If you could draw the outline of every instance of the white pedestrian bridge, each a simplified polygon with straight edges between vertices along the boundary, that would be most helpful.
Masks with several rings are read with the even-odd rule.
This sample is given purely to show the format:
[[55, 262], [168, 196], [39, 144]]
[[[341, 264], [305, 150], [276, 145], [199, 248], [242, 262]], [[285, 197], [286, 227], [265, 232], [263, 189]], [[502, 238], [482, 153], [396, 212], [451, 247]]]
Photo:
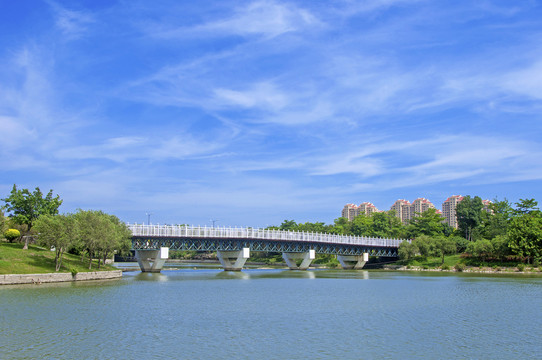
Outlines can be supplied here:
[[132, 248], [135, 252], [142, 271], [151, 272], [159, 272], [168, 258], [169, 250], [216, 251], [219, 259], [225, 270], [241, 270], [252, 252], [281, 252], [286, 263], [290, 269], [302, 270], [307, 269], [317, 253], [336, 255], [343, 268], [348, 269], [361, 269], [368, 260], [369, 256], [397, 257], [398, 246], [406, 239], [382, 238], [331, 234], [297, 231], [290, 231], [245, 227], [218, 227], [175, 225], [159, 225], [127, 224], [132, 233]]

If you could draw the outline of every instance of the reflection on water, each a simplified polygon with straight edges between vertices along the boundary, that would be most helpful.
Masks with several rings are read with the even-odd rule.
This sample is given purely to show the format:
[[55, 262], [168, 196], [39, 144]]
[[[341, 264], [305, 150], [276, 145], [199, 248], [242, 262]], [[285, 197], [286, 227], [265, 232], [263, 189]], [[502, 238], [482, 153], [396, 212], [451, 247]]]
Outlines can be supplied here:
[[0, 346], [2, 359], [47, 358], [63, 359], [84, 358], [178, 358], [193, 359], [216, 358], [251, 359], [347, 359], [374, 358], [407, 359], [411, 358], [452, 359], [462, 358], [487, 359], [537, 358], [542, 351], [539, 335], [542, 324], [542, 277], [492, 276], [458, 274], [328, 270], [293, 271], [280, 269], [227, 272], [217, 269], [186, 268], [158, 273], [125, 272], [123, 279], [103, 282], [47, 284], [16, 287], [0, 287]]

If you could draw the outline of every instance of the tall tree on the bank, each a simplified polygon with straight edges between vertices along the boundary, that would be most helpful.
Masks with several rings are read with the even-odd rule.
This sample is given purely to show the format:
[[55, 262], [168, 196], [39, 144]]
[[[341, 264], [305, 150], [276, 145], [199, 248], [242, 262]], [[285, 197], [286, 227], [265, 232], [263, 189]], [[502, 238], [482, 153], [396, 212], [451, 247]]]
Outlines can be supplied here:
[[509, 223], [515, 212], [510, 203], [507, 199], [500, 201], [495, 198], [489, 206], [490, 211], [482, 211], [482, 217], [483, 237], [487, 239], [492, 239], [498, 236], [503, 236], [507, 234]]
[[92, 266], [92, 260], [98, 258], [98, 268], [102, 259], [104, 263], [108, 256], [112, 255], [115, 250], [125, 250], [130, 246], [129, 241], [131, 234], [125, 224], [121, 222], [117, 217], [107, 214], [101, 211], [89, 210], [79, 210], [75, 215], [79, 223], [80, 235], [80, 241], [78, 245], [78, 250], [82, 253], [86, 252], [89, 258], [89, 270]]
[[1, 200], [5, 202], [4, 209], [10, 213], [14, 223], [27, 225], [27, 229], [29, 232], [40, 215], [54, 215], [58, 214], [58, 209], [62, 202], [58, 195], [53, 198], [53, 190], [50, 190], [48, 194], [44, 197], [39, 187], [35, 188], [34, 192], [31, 192], [27, 189], [18, 190], [16, 185], [14, 185], [12, 190], [10, 196]]
[[441, 263], [444, 264], [445, 259], [445, 255], [454, 254], [457, 250], [456, 242], [451, 238], [443, 236], [439, 236], [434, 239], [434, 243], [435, 255], [440, 256], [441, 258]]
[[54, 216], [46, 214], [40, 217], [35, 223], [35, 230], [39, 233], [38, 242], [43, 245], [55, 250], [55, 270], [59, 271], [61, 267], [64, 252], [69, 250], [74, 244], [78, 236], [78, 225], [74, 215], [73, 214], [59, 215]]
[[[10, 196], [1, 200], [5, 202], [4, 208], [10, 213], [13, 221], [18, 224], [26, 225], [26, 231], [30, 232], [36, 220], [42, 215], [54, 215], [58, 214], [58, 209], [62, 203], [62, 201], [59, 196], [53, 197], [53, 190], [50, 190], [46, 196], [44, 197], [39, 187], [35, 188], [34, 192], [31, 192], [27, 189], [18, 190], [16, 185], [14, 185], [12, 190]], [[28, 244], [26, 242], [24, 248], [27, 248]]]
[[473, 199], [469, 196], [465, 196], [462, 201], [457, 204], [456, 209], [456, 213], [458, 224], [459, 229], [466, 239], [470, 241], [473, 240], [473, 232], [481, 225], [482, 219], [482, 215], [483, 203], [481, 198], [476, 195]]
[[508, 229], [508, 245], [512, 252], [517, 255], [527, 257], [527, 261], [538, 260], [542, 259], [542, 214], [537, 206], [537, 202], [533, 199], [525, 200], [521, 198], [519, 203], [516, 203], [518, 215], [513, 218]]
[[403, 226], [400, 219], [396, 216], [394, 211], [380, 212], [376, 212], [371, 214], [372, 222], [371, 230], [369, 235], [379, 237], [399, 237], [403, 236]]
[[437, 213], [436, 209], [431, 208], [421, 213], [418, 213], [417, 216], [413, 217], [410, 221], [409, 225], [407, 226], [408, 236], [414, 238], [423, 235], [433, 236], [442, 235], [444, 232], [443, 218], [441, 214]]

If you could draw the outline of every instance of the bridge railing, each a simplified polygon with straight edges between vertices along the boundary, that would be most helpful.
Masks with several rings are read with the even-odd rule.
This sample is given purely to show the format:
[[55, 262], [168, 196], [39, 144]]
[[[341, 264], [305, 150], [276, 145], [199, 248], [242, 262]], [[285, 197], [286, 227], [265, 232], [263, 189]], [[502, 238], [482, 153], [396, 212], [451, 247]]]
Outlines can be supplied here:
[[199, 238], [258, 239], [280, 241], [292, 241], [309, 242], [328, 243], [346, 245], [361, 245], [379, 247], [391, 247], [398, 248], [401, 242], [405, 241], [405, 239], [382, 238], [358, 236], [330, 234], [311, 232], [275, 230], [258, 228], [218, 227], [174, 225], [158, 225], [128, 224], [128, 226], [134, 236], [164, 237]]

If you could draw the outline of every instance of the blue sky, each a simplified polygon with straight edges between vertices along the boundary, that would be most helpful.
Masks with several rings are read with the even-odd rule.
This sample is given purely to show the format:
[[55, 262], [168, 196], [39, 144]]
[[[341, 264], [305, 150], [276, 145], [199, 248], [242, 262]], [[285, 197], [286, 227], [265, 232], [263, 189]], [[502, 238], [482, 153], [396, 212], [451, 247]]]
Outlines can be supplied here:
[[15, 182], [19, 187], [52, 189], [63, 198], [62, 213], [82, 209], [101, 209], [129, 222], [145, 222], [149, 212], [153, 223], [181, 223], [209, 225], [214, 218], [218, 225], [263, 226], [280, 224], [284, 220], [333, 222], [346, 203], [370, 202], [387, 211], [396, 199], [429, 198], [438, 208], [449, 195], [460, 194], [492, 199], [542, 198], [542, 1], [436, 1], [432, 0], [302, 1], [57, 1], [0, 1], [0, 195], [7, 196]]

